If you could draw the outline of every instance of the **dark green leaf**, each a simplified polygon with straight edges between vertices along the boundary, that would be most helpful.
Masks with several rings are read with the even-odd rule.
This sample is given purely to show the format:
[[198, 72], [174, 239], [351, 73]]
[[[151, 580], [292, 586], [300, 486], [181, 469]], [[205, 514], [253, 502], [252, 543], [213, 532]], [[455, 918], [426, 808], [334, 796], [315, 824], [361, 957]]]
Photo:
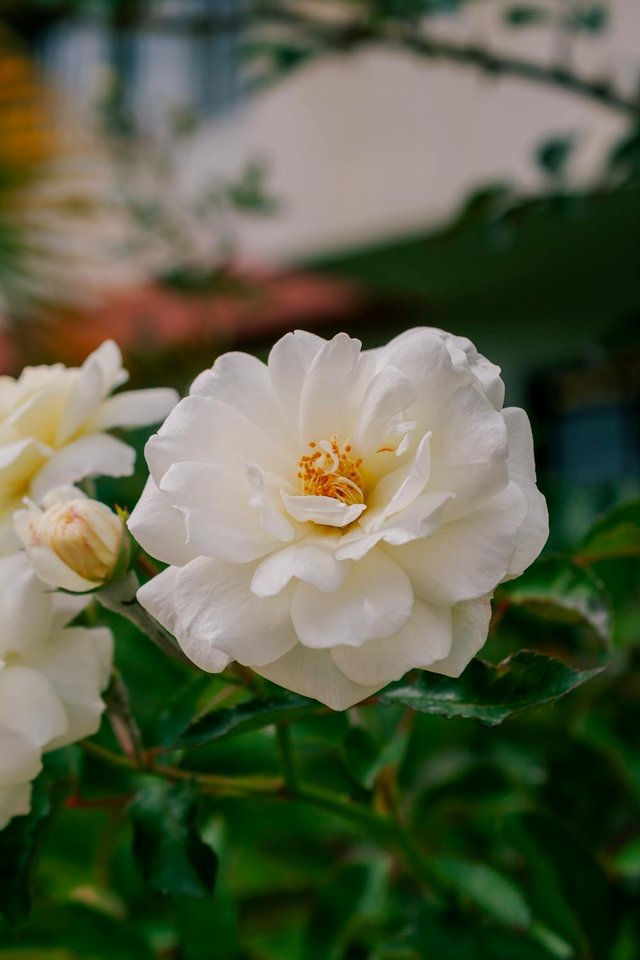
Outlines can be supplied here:
[[219, 690], [219, 677], [203, 674], [190, 680], [178, 690], [162, 710], [158, 722], [158, 734], [161, 744], [172, 744], [180, 735], [206, 707], [208, 699], [217, 686]]
[[52, 810], [51, 781], [45, 776], [37, 779], [32, 787], [31, 808], [29, 814], [13, 818], [4, 830], [0, 831], [0, 912], [12, 928], [17, 929], [23, 926], [28, 917], [31, 905], [30, 890], [30, 877], [43, 833]]
[[[380, 953], [380, 960], [404, 960], [401, 947], [413, 947], [420, 960], [497, 960], [551, 960], [552, 956], [520, 931], [509, 930], [489, 922], [487, 917], [475, 917], [469, 913], [449, 910], [442, 914], [426, 905], [420, 913], [415, 929], [407, 933], [397, 945], [397, 955], [392, 952]], [[407, 953], [407, 959], [414, 954]]]
[[619, 875], [636, 881], [640, 879], [640, 835], [629, 842], [620, 850], [616, 854], [612, 862], [612, 867]]
[[531, 911], [522, 893], [510, 880], [487, 865], [449, 857], [432, 859], [433, 866], [452, 888], [500, 922], [517, 929], [526, 929], [531, 921]]
[[413, 685], [400, 681], [387, 688], [380, 696], [380, 703], [401, 704], [422, 713], [452, 717], [474, 718], [490, 726], [498, 724], [517, 711], [549, 702], [562, 696], [592, 677], [600, 673], [603, 667], [578, 672], [559, 660], [525, 650], [495, 665], [476, 659], [472, 661], [460, 677], [455, 679], [424, 671]]
[[611, 916], [611, 901], [604, 872], [587, 848], [573, 835], [565, 823], [553, 817], [537, 813], [527, 813], [512, 817], [507, 822], [508, 830], [525, 860], [525, 869], [529, 887], [529, 901], [536, 915], [549, 929], [574, 946], [580, 957], [606, 958], [614, 929]]
[[214, 852], [200, 837], [196, 823], [198, 793], [188, 784], [172, 784], [152, 779], [136, 796], [129, 807], [134, 826], [133, 853], [147, 883], [161, 893], [186, 896], [207, 897], [211, 894], [216, 872], [217, 858]]
[[634, 501], [611, 510], [595, 524], [588, 533], [576, 552], [582, 561], [595, 562], [605, 559], [640, 556], [640, 501]]
[[540, 618], [562, 623], [582, 623], [590, 627], [605, 644], [609, 643], [611, 636], [611, 614], [608, 597], [603, 585], [593, 572], [567, 559], [553, 556], [539, 561], [529, 568], [520, 578], [501, 587], [501, 594], [507, 598], [510, 604], [523, 607]]
[[341, 960], [350, 930], [359, 917], [361, 901], [365, 895], [370, 871], [364, 864], [354, 863], [341, 868], [333, 874], [329, 883], [321, 887], [314, 904], [307, 928], [303, 952], [303, 960]]
[[526, 5], [517, 5], [509, 8], [505, 13], [504, 19], [509, 26], [516, 27], [523, 27], [532, 26], [547, 22], [549, 19], [549, 11], [536, 6]]
[[288, 694], [274, 699], [246, 701], [233, 708], [219, 710], [206, 715], [188, 728], [180, 738], [173, 744], [176, 748], [201, 746], [210, 742], [223, 739], [263, 728], [280, 722], [291, 721], [323, 709], [318, 702], [295, 694]]
[[562, 176], [574, 145], [574, 138], [570, 137], [555, 137], [548, 140], [539, 147], [536, 155], [538, 163], [545, 173], [553, 177]]
[[359, 726], [352, 726], [349, 731], [343, 743], [343, 750], [346, 762], [349, 770], [356, 780], [368, 789], [372, 788], [380, 772], [390, 766], [399, 766], [406, 752], [409, 738], [409, 731], [400, 729], [394, 734], [380, 742], [367, 730]]

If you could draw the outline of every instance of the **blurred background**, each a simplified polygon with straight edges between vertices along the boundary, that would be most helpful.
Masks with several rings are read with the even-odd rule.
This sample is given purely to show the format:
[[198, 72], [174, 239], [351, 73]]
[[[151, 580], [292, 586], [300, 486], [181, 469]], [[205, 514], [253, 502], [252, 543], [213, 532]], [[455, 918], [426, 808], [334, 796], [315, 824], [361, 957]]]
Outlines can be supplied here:
[[[640, 8], [636, 0], [555, 0], [527, 3], [486, 0], [394, 0], [257, 3], [237, 0], [0, 0], [0, 363], [5, 373], [39, 360], [78, 361], [107, 335], [121, 343], [138, 381], [174, 383], [183, 389], [195, 372], [224, 348], [263, 349], [285, 331], [299, 326], [323, 331], [346, 330], [371, 346], [414, 324], [430, 324], [467, 336], [503, 369], [510, 403], [524, 404], [534, 417], [543, 487], [560, 506], [553, 531], [559, 542], [581, 530], [594, 513], [637, 488], [640, 460], [637, 420], [640, 311], [640, 141], [637, 128], [640, 75]], [[432, 48], [413, 43], [423, 26]]]
[[[433, 325], [467, 337], [504, 371], [508, 403], [526, 406], [534, 426], [540, 482], [552, 510], [550, 550], [574, 545], [602, 511], [637, 494], [640, 483], [640, 3], [634, 0], [0, 0], [0, 372], [15, 374], [26, 363], [62, 361], [76, 365], [107, 336], [121, 344], [135, 385], [173, 384], [181, 389], [221, 351], [238, 348], [265, 355], [275, 338], [298, 326], [328, 335], [343, 329], [373, 347], [412, 325]], [[23, 950], [0, 938], [0, 959], [185, 958], [189, 960], [361, 960], [366, 957], [474, 960], [638, 960], [640, 766], [631, 744], [632, 717], [638, 725], [638, 653], [620, 686], [617, 672], [574, 706], [515, 723], [493, 740], [470, 723], [419, 717], [400, 772], [417, 796], [420, 828], [445, 844], [516, 872], [522, 848], [498, 838], [496, 823], [513, 808], [554, 809], [577, 833], [531, 831], [524, 858], [539, 844], [550, 858], [539, 866], [538, 893], [555, 882], [552, 904], [532, 942], [508, 939], [447, 939], [427, 916], [423, 947], [378, 952], [348, 929], [343, 903], [356, 903], [364, 918], [402, 911], [403, 887], [384, 893], [384, 861], [369, 856], [366, 874], [344, 854], [354, 836], [307, 810], [269, 809], [263, 821], [241, 803], [223, 805], [225, 831], [216, 820], [218, 849], [230, 850], [215, 912], [206, 904], [178, 903], [167, 916], [131, 880], [131, 863], [105, 832], [105, 811], [78, 810], [58, 827], [40, 883], [47, 895]], [[169, 698], [177, 679], [152, 651], [142, 664], [123, 646], [123, 668], [144, 730], [157, 722], [146, 686], [149, 668]], [[610, 561], [596, 568], [620, 610], [614, 633], [617, 644], [637, 640], [637, 575]], [[200, 759], [230, 773], [271, 764], [272, 744], [254, 733], [237, 753], [234, 740]], [[582, 649], [568, 625], [539, 637], [517, 615], [494, 652], [504, 654], [528, 642], [573, 655]], [[299, 742], [321, 776], [340, 778], [331, 752], [345, 738], [344, 720], [335, 718], [334, 742], [317, 746], [310, 724], [299, 729]], [[599, 896], [611, 876], [618, 879], [615, 923]], [[143, 463], [125, 493], [112, 494], [133, 504], [145, 477]], [[127, 933], [112, 925], [131, 919], [130, 903], [140, 921]], [[596, 860], [586, 862], [585, 838], [597, 846]], [[281, 837], [291, 838], [284, 861]]]

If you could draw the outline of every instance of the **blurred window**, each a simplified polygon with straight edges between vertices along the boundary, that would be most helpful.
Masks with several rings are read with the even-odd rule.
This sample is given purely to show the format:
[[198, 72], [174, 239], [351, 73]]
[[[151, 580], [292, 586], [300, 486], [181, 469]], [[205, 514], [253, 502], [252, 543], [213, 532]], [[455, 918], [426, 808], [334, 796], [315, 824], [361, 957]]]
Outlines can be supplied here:
[[47, 26], [36, 40], [42, 63], [85, 108], [117, 99], [118, 107], [133, 129], [142, 131], [157, 130], [180, 119], [186, 122], [216, 115], [234, 104], [239, 97], [239, 46], [244, 0], [157, 0], [144, 5], [134, 3], [122, 5], [108, 16], [80, 14], [63, 18]]

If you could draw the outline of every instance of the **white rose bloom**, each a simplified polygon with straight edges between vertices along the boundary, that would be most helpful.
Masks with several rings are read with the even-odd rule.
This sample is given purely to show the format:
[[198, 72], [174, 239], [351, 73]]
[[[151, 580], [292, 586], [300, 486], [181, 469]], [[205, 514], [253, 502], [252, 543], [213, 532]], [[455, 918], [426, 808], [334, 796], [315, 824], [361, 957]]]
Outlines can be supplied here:
[[14, 514], [14, 529], [25, 547], [30, 564], [40, 579], [51, 586], [74, 592], [87, 592], [103, 585], [128, 557], [128, 539], [123, 521], [104, 504], [88, 497], [79, 489], [72, 487], [58, 487], [44, 496], [41, 507], [28, 501], [26, 508]]
[[100, 693], [107, 686], [112, 660], [112, 637], [109, 629], [66, 626], [86, 604], [87, 599], [54, 593], [40, 581], [30, 569], [24, 552], [0, 557], [0, 620], [2, 627], [0, 638], [0, 830], [15, 815], [28, 813], [30, 805], [30, 782], [41, 770], [41, 753], [75, 742], [96, 732], [104, 706]]
[[129, 428], [160, 422], [178, 400], [175, 391], [168, 389], [136, 390], [109, 395], [128, 379], [118, 346], [107, 340], [78, 368], [68, 368], [61, 364], [25, 368], [17, 379], [7, 376], [0, 377], [0, 551], [16, 549], [11, 528], [11, 517], [26, 495], [37, 502], [53, 487], [73, 483], [89, 476], [105, 475], [119, 477], [133, 472], [135, 455], [130, 446], [104, 432], [115, 427]]
[[536, 488], [531, 431], [524, 411], [502, 408], [504, 390], [498, 368], [477, 353], [470, 341], [431, 329], [415, 329], [376, 351], [361, 351], [361, 344], [342, 333], [329, 342], [305, 332], [286, 335], [272, 349], [268, 365], [240, 352], [225, 355], [199, 377], [145, 449], [151, 476], [129, 526], [146, 551], [171, 565], [139, 590], [140, 603], [176, 636], [185, 653], [204, 670], [220, 671], [233, 659], [281, 685], [340, 710], [350, 706], [416, 667], [457, 677], [487, 639], [491, 594], [498, 583], [520, 574], [539, 553], [548, 535], [547, 505]]

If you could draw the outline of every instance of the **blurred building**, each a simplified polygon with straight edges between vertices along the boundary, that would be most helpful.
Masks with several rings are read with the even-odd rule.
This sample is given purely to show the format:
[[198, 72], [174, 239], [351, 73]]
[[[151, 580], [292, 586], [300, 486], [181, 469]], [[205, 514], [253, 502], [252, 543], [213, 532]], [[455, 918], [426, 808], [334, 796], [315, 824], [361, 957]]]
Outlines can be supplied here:
[[[639, 344], [634, 332], [640, 311], [640, 281], [636, 252], [640, 245], [640, 192], [625, 190], [607, 173], [609, 158], [629, 124], [622, 115], [572, 91], [424, 59], [401, 50], [371, 45], [314, 59], [275, 84], [245, 98], [246, 4], [241, 0], [158, 0], [107, 6], [109, 15], [78, 11], [25, 26], [42, 65], [62, 86], [71, 112], [89, 119], [106, 90], [116, 94], [119, 119], [140, 137], [165, 139], [171, 123], [197, 121], [199, 130], [179, 147], [176, 191], [185, 205], [205, 191], [212, 176], [228, 180], [253, 161], [266, 164], [269, 191], [281, 201], [273, 216], [243, 219], [236, 226], [236, 254], [242, 262], [280, 269], [313, 267], [367, 290], [370, 307], [355, 314], [327, 314], [325, 323], [346, 323], [372, 343], [412, 323], [431, 323], [468, 335], [504, 368], [511, 401], [536, 406], [546, 427], [538, 436], [547, 451], [546, 464], [562, 485], [592, 488], [596, 499], [612, 484], [637, 484], [637, 393], [631, 388]], [[567, 31], [556, 21], [519, 30], [508, 24], [509, 3], [470, 3], [461, 14], [430, 17], [430, 34], [462, 44], [472, 43], [544, 64], [567, 63], [586, 78], [610, 80], [629, 97], [637, 90], [640, 71], [640, 6], [636, 0], [611, 0], [603, 7], [607, 30]], [[329, 0], [301, 3], [331, 21], [344, 7]], [[287, 312], [271, 321], [274, 331], [297, 321]], [[627, 353], [627, 372], [611, 377], [611, 371]], [[560, 161], [550, 164], [545, 144], [560, 149]], [[579, 0], [562, 11], [587, 7]], [[265, 327], [251, 335], [269, 339]], [[322, 311], [306, 311], [320, 323]], [[602, 455], [588, 454], [593, 441]]]

